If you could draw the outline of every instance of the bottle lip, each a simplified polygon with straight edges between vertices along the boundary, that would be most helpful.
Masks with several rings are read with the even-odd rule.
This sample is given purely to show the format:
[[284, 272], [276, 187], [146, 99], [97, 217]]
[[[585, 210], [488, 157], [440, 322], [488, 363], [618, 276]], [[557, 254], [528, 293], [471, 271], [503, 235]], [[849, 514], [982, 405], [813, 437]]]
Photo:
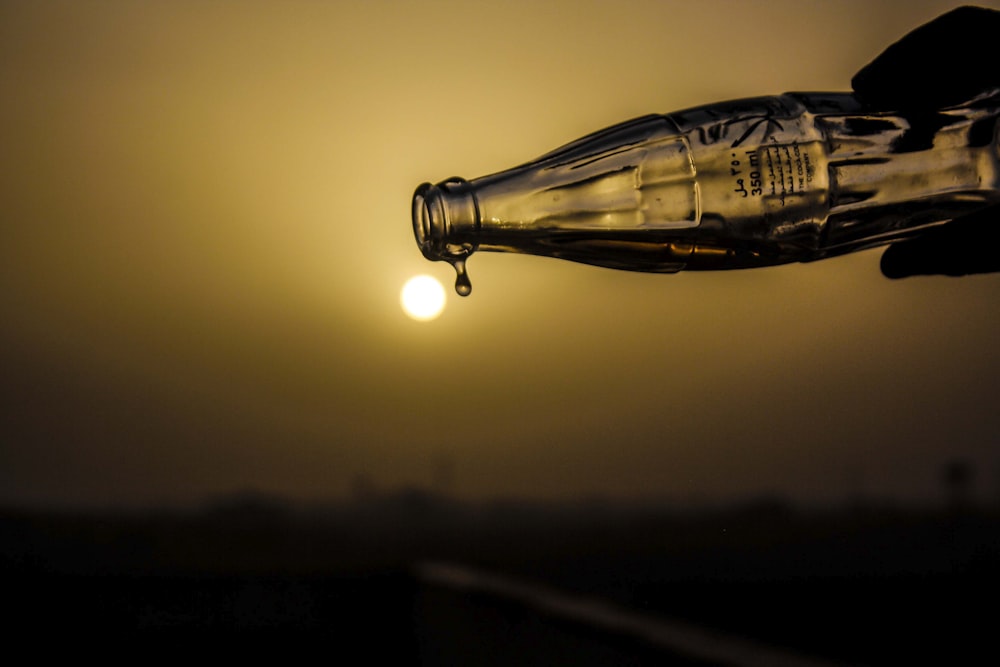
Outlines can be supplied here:
[[463, 225], [475, 224], [477, 218], [475, 200], [468, 188], [468, 181], [460, 178], [451, 178], [438, 184], [424, 183], [417, 187], [412, 200], [412, 222], [415, 239], [423, 255], [429, 260], [454, 262], [468, 256], [475, 248], [466, 238], [465, 242], [452, 238], [456, 224], [461, 229]]
[[[436, 185], [426, 182], [417, 187], [412, 200], [412, 220], [414, 235], [418, 246], [426, 258], [433, 260], [439, 259], [438, 254], [434, 249], [434, 238], [443, 238], [443, 208], [440, 201], [440, 192]], [[437, 214], [432, 213], [432, 207], [437, 210]]]

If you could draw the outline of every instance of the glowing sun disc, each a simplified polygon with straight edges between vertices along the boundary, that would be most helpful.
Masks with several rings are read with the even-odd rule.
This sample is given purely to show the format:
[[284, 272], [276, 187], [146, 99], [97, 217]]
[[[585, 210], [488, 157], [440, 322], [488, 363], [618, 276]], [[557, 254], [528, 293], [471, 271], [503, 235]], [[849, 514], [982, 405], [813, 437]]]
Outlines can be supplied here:
[[414, 320], [421, 321], [427, 321], [436, 318], [443, 311], [446, 300], [446, 294], [444, 288], [438, 280], [428, 275], [419, 275], [408, 280], [401, 291], [400, 302], [405, 313]]

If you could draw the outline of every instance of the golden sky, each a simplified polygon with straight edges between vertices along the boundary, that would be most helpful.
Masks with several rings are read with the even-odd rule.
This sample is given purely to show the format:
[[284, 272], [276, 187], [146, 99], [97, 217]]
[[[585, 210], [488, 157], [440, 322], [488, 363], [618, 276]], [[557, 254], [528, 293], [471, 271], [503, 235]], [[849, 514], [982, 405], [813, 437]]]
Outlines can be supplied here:
[[451, 480], [446, 488], [466, 498], [508, 495], [547, 498], [586, 495], [712, 499], [776, 492], [807, 500], [838, 500], [856, 492], [919, 500], [938, 494], [941, 464], [956, 457], [973, 462], [983, 494], [998, 490], [1000, 276], [885, 280], [874, 251], [813, 264], [734, 272], [667, 275], [631, 274], [535, 257], [479, 253], [468, 264], [475, 292], [465, 300], [451, 294], [444, 315], [431, 322], [413, 322], [399, 309], [398, 290], [415, 273], [430, 273], [450, 285], [452, 269], [423, 260], [410, 232], [410, 197], [418, 183], [498, 172], [619, 120], [733, 98], [800, 90], [847, 90], [853, 73], [893, 40], [955, 5], [944, 1], [516, 2], [5, 2], [0, 5], [0, 502], [83, 505], [181, 503], [248, 488], [310, 499], [341, 497], [362, 477], [381, 490]]

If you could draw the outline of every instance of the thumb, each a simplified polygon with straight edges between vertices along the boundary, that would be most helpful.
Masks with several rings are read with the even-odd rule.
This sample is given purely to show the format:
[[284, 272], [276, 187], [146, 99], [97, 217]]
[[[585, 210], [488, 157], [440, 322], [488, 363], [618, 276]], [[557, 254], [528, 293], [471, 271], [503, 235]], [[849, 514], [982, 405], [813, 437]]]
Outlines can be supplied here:
[[884, 252], [881, 261], [881, 271], [886, 277], [894, 279], [918, 275], [939, 275], [956, 276], [1000, 272], [1000, 206], [994, 206], [979, 212], [954, 220], [942, 226], [931, 229], [916, 238], [895, 243]]

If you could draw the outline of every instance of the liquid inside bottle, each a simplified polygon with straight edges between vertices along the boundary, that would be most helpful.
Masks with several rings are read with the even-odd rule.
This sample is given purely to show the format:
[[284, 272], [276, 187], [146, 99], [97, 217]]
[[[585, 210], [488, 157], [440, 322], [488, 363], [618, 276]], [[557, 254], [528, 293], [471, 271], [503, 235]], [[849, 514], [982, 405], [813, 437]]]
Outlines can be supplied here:
[[958, 107], [914, 114], [864, 111], [851, 95], [812, 93], [747, 99], [635, 119], [582, 138], [522, 166], [471, 181], [455, 178], [418, 187], [413, 204], [413, 227], [419, 247], [428, 259], [450, 261], [457, 269], [459, 294], [470, 289], [464, 263], [474, 251], [530, 253], [625, 270], [657, 272], [743, 268], [819, 259], [892, 242], [1000, 200], [1000, 158], [997, 141], [1000, 94], [994, 90]]

